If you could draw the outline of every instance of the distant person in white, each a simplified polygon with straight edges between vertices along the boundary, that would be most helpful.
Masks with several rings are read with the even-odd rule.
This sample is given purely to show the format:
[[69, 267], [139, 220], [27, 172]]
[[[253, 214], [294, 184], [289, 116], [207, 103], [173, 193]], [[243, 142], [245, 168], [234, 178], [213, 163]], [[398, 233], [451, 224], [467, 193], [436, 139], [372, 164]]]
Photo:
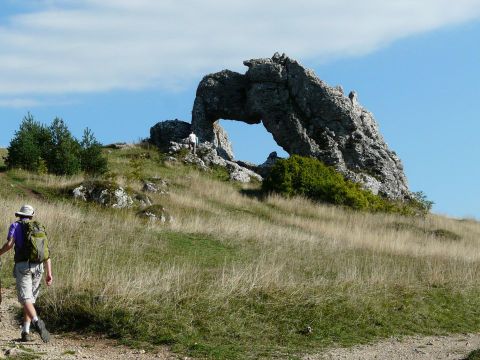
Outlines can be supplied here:
[[196, 148], [198, 144], [198, 139], [196, 135], [195, 135], [193, 131], [192, 131], [188, 137], [188, 143], [189, 147], [192, 151], [193, 154], [196, 154]]

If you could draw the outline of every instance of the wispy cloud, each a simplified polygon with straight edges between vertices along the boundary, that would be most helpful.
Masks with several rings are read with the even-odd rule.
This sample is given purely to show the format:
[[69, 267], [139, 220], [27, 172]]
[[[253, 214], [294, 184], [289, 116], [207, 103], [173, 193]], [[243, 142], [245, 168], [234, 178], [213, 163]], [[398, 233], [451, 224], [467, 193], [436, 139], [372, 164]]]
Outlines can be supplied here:
[[43, 107], [53, 105], [59, 106], [62, 105], [69, 105], [78, 104], [77, 100], [70, 99], [63, 97], [50, 96], [48, 97], [39, 96], [31, 97], [4, 97], [0, 96], [0, 107], [7, 108], [30, 108]]
[[28, 98], [0, 98], [0, 107], [13, 108], [24, 108], [29, 107], [27, 108], [36, 107], [42, 105], [42, 104], [39, 100]]
[[[275, 51], [284, 52], [297, 59], [324, 61], [335, 57], [352, 56], [369, 53], [386, 44], [403, 37], [480, 17], [480, 0], [409, 0], [395, 1], [373, 0], [299, 0], [295, 1], [259, 0], [226, 1], [218, 0], [67, 0], [31, 0], [28, 12], [9, 17], [0, 27], [0, 95], [7, 97], [106, 91], [114, 89], [137, 89], [151, 87], [170, 89], [189, 84], [205, 73], [225, 68], [241, 69], [242, 60], [253, 57], [271, 56]], [[0, 100], [0, 106], [7, 106], [8, 100]]]

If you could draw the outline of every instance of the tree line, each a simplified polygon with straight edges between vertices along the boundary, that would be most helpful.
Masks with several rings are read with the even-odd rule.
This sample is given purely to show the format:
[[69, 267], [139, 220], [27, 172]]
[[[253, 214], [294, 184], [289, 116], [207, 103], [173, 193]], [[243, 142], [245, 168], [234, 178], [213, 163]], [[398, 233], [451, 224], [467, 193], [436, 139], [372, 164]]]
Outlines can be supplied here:
[[102, 145], [98, 142], [89, 128], [85, 129], [81, 140], [76, 139], [71, 133], [63, 119], [55, 118], [49, 126], [36, 121], [29, 112], [22, 121], [19, 128], [10, 142], [5, 163], [8, 168], [20, 168], [42, 174], [49, 173], [59, 175], [72, 175], [82, 172], [93, 175], [106, 173], [108, 169], [106, 157], [102, 153]]

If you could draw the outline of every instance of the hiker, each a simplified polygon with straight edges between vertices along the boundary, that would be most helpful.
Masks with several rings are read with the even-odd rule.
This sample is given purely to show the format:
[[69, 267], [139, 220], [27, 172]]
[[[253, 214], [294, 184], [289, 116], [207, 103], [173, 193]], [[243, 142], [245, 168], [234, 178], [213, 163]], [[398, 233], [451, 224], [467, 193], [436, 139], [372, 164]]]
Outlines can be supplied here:
[[198, 144], [198, 138], [194, 133], [192, 130], [190, 134], [188, 137], [188, 145], [190, 149], [191, 149], [193, 154], [196, 154], [196, 148]]
[[[50, 341], [50, 335], [46, 328], [43, 320], [38, 317], [34, 305], [39, 293], [40, 284], [45, 265], [46, 269], [46, 283], [48, 287], [53, 283], [51, 262], [48, 252], [48, 246], [46, 243], [46, 237], [43, 226], [37, 222], [33, 222], [32, 219], [35, 214], [34, 208], [29, 205], [23, 205], [19, 211], [14, 214], [19, 220], [11, 224], [8, 232], [7, 241], [0, 250], [0, 257], [14, 246], [15, 252], [14, 259], [15, 263], [14, 268], [14, 276], [16, 280], [16, 287], [18, 300], [23, 307], [24, 319], [21, 335], [21, 341], [33, 341], [30, 331], [30, 324], [40, 335], [41, 339], [45, 342]], [[39, 249], [31, 250], [32, 246], [26, 246], [32, 235], [37, 236], [39, 234], [45, 237], [45, 247], [38, 251], [45, 254], [45, 259], [39, 262], [30, 260], [32, 258], [31, 253]], [[43, 256], [34, 259], [43, 258]]]

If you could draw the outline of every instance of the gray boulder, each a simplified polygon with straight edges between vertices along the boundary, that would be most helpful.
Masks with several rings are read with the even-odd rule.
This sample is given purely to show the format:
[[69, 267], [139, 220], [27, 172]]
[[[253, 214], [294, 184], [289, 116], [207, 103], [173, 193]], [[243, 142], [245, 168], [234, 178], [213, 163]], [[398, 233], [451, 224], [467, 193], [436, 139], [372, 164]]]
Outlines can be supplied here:
[[230, 174], [230, 180], [245, 183], [251, 182], [255, 180], [260, 182], [263, 180], [261, 176], [253, 171], [247, 168], [241, 166], [234, 162], [227, 161], [227, 168]]
[[144, 184], [142, 190], [143, 192], [152, 193], [164, 194], [168, 194], [168, 182], [160, 177], [155, 177], [157, 178], [152, 178], [147, 181], [144, 181]]
[[233, 150], [226, 131], [217, 123], [211, 125], [212, 135], [209, 139], [204, 138], [201, 133], [197, 133], [197, 129], [193, 128], [191, 124], [187, 122], [176, 119], [174, 120], [168, 120], [160, 122], [153, 126], [150, 130], [150, 142], [164, 151], [168, 150], [172, 150], [172, 145], [178, 147], [177, 151], [183, 147], [188, 148], [188, 136], [193, 129], [198, 138], [200, 143], [207, 141], [213, 144], [218, 155], [225, 159], [230, 160], [234, 159]]
[[[218, 148], [213, 144], [209, 142], [200, 143], [195, 154], [188, 152], [183, 158], [183, 163], [194, 165], [204, 171], [209, 171], [212, 167], [217, 166], [224, 167], [228, 172], [230, 176], [230, 180], [246, 183], [253, 181], [262, 181], [262, 177], [258, 174], [248, 168], [245, 167], [238, 164], [234, 161], [228, 160], [219, 155]], [[171, 142], [169, 152], [172, 154], [178, 153], [181, 149], [185, 148], [185, 145], [173, 142]]]
[[249, 124], [262, 123], [281, 147], [291, 155], [313, 156], [334, 167], [349, 179], [359, 183], [368, 189], [392, 199], [403, 199], [411, 197], [401, 162], [395, 153], [389, 149], [379, 131], [378, 126], [372, 114], [360, 105], [357, 94], [353, 91], [346, 97], [341, 87], [331, 87], [321, 80], [310, 70], [306, 69], [296, 61], [283, 55], [275, 54], [272, 58], [247, 60], [243, 63], [249, 68], [245, 75], [227, 70], [205, 76], [199, 84], [192, 112], [192, 127], [202, 140], [217, 144], [215, 129], [219, 119], [228, 119], [242, 121]]
[[158, 147], [163, 150], [167, 149], [170, 145], [171, 141], [177, 142], [181, 142], [183, 139], [187, 138], [190, 133], [191, 129], [191, 124], [177, 119], [173, 120], [168, 120], [160, 122], [153, 126], [150, 130], [150, 142], [154, 144]]
[[106, 181], [87, 181], [72, 190], [73, 197], [76, 199], [81, 201], [94, 202], [103, 206], [120, 209], [127, 208], [131, 208], [135, 203], [130, 194], [122, 187], [112, 182]]
[[150, 206], [153, 204], [150, 198], [145, 194], [135, 194], [133, 198], [140, 208], [145, 208]]
[[73, 190], [73, 195], [75, 199], [83, 201], [91, 201], [107, 207], [117, 208], [119, 209], [132, 207], [133, 203], [132, 197], [121, 187], [112, 187], [96, 186], [99, 184], [87, 183], [79, 186]]
[[277, 152], [273, 151], [275, 152], [270, 153], [265, 162], [259, 165], [258, 164], [257, 171], [255, 171], [261, 175], [261, 176], [266, 177], [269, 173], [271, 169], [275, 164], [278, 160], [283, 159], [279, 157], [278, 158]]
[[159, 188], [155, 183], [146, 181], [148, 182], [144, 182], [144, 184], [142, 190], [145, 192], [150, 192], [155, 193], [159, 192]]

